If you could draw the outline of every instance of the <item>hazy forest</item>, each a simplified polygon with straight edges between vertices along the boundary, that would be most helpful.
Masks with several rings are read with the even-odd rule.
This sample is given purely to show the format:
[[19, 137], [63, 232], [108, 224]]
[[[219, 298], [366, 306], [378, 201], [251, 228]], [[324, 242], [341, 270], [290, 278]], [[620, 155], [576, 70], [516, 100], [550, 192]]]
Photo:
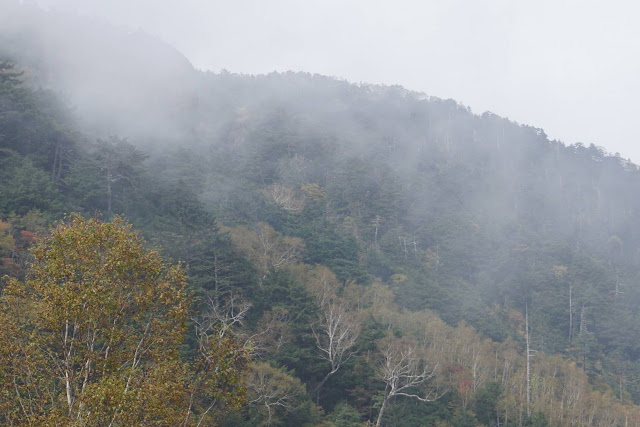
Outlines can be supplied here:
[[640, 416], [640, 167], [599, 147], [549, 140], [544, 131], [488, 113], [477, 115], [455, 101], [435, 98], [399, 87], [366, 85], [303, 72], [248, 75], [197, 71], [177, 50], [149, 35], [15, 3], [0, 20], [0, 324], [0, 425], [438, 426], [639, 426]]

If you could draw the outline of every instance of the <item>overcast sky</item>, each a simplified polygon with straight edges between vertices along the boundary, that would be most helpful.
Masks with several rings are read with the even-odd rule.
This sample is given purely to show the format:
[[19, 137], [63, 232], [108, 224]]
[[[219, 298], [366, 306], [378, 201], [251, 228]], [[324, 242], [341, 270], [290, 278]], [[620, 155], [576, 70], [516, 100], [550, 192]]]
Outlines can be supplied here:
[[299, 70], [341, 77], [353, 82], [396, 84], [442, 98], [452, 98], [480, 113], [488, 110], [521, 123], [545, 129], [550, 138], [570, 142], [593, 143], [640, 164], [640, 146], [637, 135], [640, 116], [640, 2], [615, 0], [601, 1], [579, 0], [439, 0], [180, 0], [39, 0], [42, 5], [70, 8], [101, 17], [112, 23], [142, 29], [167, 41], [187, 56], [197, 68], [255, 74], [275, 71]]

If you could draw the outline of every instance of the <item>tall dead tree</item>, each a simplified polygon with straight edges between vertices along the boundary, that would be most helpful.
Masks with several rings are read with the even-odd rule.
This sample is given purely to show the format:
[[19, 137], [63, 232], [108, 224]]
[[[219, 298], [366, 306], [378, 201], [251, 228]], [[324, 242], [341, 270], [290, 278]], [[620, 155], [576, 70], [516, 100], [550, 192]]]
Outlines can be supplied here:
[[142, 163], [147, 157], [144, 153], [138, 150], [125, 139], [111, 136], [104, 140], [98, 140], [95, 150], [94, 160], [96, 164], [95, 167], [100, 170], [105, 180], [106, 199], [107, 211], [111, 214], [113, 203], [113, 196], [116, 185], [122, 182], [129, 186], [135, 187]]
[[531, 403], [530, 390], [530, 371], [531, 359], [536, 351], [531, 349], [530, 331], [528, 319], [528, 303], [525, 306], [525, 329], [526, 351], [526, 400], [527, 414], [530, 418], [531, 414], [531, 410], [530, 407]]

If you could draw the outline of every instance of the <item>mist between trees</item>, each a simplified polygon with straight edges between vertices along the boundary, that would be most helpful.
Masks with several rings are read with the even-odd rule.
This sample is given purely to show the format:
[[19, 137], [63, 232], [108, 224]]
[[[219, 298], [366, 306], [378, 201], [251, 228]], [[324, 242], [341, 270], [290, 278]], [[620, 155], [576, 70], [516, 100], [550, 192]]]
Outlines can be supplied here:
[[[0, 83], [0, 252], [3, 294], [2, 421], [41, 423], [56, 420], [108, 420], [125, 425], [125, 413], [137, 422], [216, 422], [222, 425], [359, 425], [366, 422], [390, 425], [635, 425], [640, 396], [638, 307], [640, 180], [637, 166], [597, 147], [550, 141], [543, 131], [487, 113], [476, 115], [460, 104], [395, 87], [360, 85], [304, 72], [254, 76], [197, 72], [177, 52], [150, 37], [98, 24], [89, 38], [79, 37], [89, 25], [81, 19], [19, 6], [2, 17]], [[68, 314], [91, 302], [102, 323], [119, 319], [102, 300], [129, 301], [109, 282], [42, 278], [82, 273], [81, 267], [70, 269], [64, 256], [50, 273], [43, 255], [59, 231], [76, 224], [94, 224], [75, 236], [85, 244], [102, 229], [123, 230], [116, 242], [134, 242], [140, 263], [131, 265], [125, 281], [151, 305], [128, 314], [155, 313], [161, 290], [145, 281], [143, 259], [179, 278], [174, 302], [185, 310], [168, 320], [169, 301], [155, 320], [172, 323], [173, 336], [157, 335], [164, 345], [140, 358], [135, 353], [149, 318], [117, 322], [135, 329], [119, 354], [106, 355], [105, 338], [90, 339], [99, 319], [77, 324], [82, 347], [65, 348], [64, 331], [81, 321]], [[227, 349], [237, 356], [223, 380], [207, 377], [225, 359]], [[59, 318], [38, 318], [54, 295]], [[163, 409], [143, 411], [165, 393], [173, 400]], [[88, 249], [83, 268], [106, 268]], [[48, 227], [64, 218], [64, 212], [80, 212], [78, 217], [51, 231]], [[129, 376], [134, 363], [147, 375]], [[124, 215], [138, 234], [116, 219]], [[120, 367], [103, 361], [120, 356]]]

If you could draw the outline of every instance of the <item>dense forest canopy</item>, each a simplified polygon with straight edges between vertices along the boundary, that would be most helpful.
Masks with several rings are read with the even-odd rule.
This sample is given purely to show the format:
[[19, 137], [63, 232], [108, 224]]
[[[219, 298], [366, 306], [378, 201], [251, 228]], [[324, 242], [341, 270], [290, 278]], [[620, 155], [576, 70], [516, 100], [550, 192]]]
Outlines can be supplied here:
[[[172, 409], [193, 398], [185, 425], [205, 415], [221, 425], [363, 425], [632, 425], [640, 423], [640, 287], [640, 173], [638, 166], [598, 147], [550, 141], [543, 131], [488, 113], [478, 115], [454, 101], [437, 99], [396, 86], [357, 85], [329, 77], [294, 72], [256, 76], [195, 71], [177, 51], [146, 35], [16, 4], [0, 21], [0, 272], [4, 275], [1, 314], [9, 327], [0, 337], [1, 422], [32, 423], [91, 419], [83, 405], [95, 405], [95, 424], [121, 416], [122, 409], [99, 407], [91, 388], [74, 384], [77, 400], [64, 398], [63, 374], [41, 372], [35, 383], [15, 361], [27, 354], [35, 364], [57, 345], [47, 334], [54, 328], [36, 315], [49, 287], [43, 254], [56, 248], [63, 233], [75, 224], [91, 237], [116, 229], [121, 242], [134, 242], [139, 257], [143, 245], [117, 217], [122, 214], [168, 261], [187, 263], [188, 291], [179, 287], [180, 303], [187, 306], [163, 356], [146, 362], [153, 376], [174, 375]], [[242, 355], [224, 379], [205, 376], [216, 367], [205, 361], [225, 361], [231, 349]], [[139, 422], [174, 422], [182, 412], [133, 410]], [[44, 387], [54, 398], [35, 400], [27, 412], [18, 399]], [[22, 348], [26, 331], [38, 335], [38, 348]], [[104, 374], [90, 379], [120, 384], [122, 373]], [[52, 231], [46, 231], [69, 212], [79, 213]], [[152, 400], [140, 381], [140, 398]], [[196, 355], [213, 355], [198, 363]]]

